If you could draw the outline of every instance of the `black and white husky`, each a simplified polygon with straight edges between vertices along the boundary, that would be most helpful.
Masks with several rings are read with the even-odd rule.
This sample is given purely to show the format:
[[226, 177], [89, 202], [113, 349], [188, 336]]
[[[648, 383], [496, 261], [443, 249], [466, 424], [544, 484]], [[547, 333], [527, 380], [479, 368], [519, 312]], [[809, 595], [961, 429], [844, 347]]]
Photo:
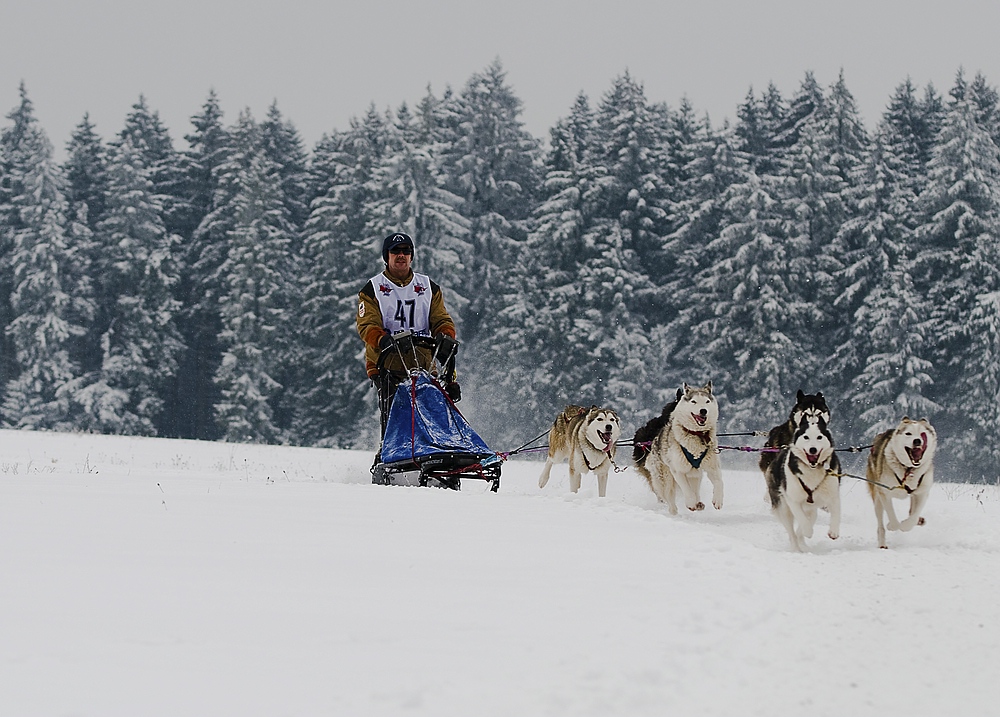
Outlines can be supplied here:
[[818, 509], [827, 508], [830, 514], [829, 538], [839, 538], [840, 520], [840, 465], [826, 421], [821, 417], [814, 421], [803, 415], [790, 443], [776, 457], [766, 472], [768, 490], [773, 511], [787, 531], [793, 548], [798, 551], [805, 550], [805, 540], [812, 537]]
[[808, 417], [814, 421], [822, 418], [829, 425], [831, 414], [822, 393], [806, 394], [800, 389], [796, 396], [796, 403], [790, 412], [788, 420], [774, 427], [770, 430], [764, 446], [766, 450], [762, 451], [759, 461], [760, 470], [766, 474], [769, 467], [774, 460], [780, 449], [790, 444], [794, 434], [804, 416]]

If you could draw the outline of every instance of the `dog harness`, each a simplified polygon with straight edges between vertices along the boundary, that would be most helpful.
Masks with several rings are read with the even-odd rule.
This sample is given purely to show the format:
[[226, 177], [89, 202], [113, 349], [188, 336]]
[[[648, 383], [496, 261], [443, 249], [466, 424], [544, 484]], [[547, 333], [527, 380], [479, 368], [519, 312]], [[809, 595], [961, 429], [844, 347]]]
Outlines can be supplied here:
[[699, 469], [704, 459], [707, 455], [711, 447], [710, 441], [705, 438], [710, 434], [706, 431], [691, 431], [685, 428], [684, 429], [685, 432], [692, 435], [698, 436], [704, 443], [708, 444], [700, 456], [696, 457], [689, 451], [686, 448], [683, 444], [679, 444], [682, 452], [689, 463], [695, 470]]
[[800, 485], [807, 495], [807, 503], [812, 504], [814, 503], [813, 493], [822, 485], [826, 478], [826, 474], [815, 489], [811, 489], [805, 484], [800, 475], [796, 472], [796, 476]]
[[899, 487], [903, 489], [907, 494], [911, 494], [920, 488], [924, 476], [922, 473], [918, 480], [917, 485], [913, 488], [909, 487], [906, 482], [916, 468], [914, 467], [910, 467], [905, 469], [902, 480], [894, 472], [893, 474], [899, 484]]
[[800, 485], [806, 494], [807, 496], [807, 503], [814, 504], [814, 493], [823, 483], [826, 480], [827, 476], [831, 474], [829, 469], [826, 470], [823, 477], [814, 489], [810, 489], [802, 480], [801, 473], [797, 470], [795, 465], [791, 465], [791, 461], [794, 460], [796, 464], [799, 463], [799, 459], [792, 454], [789, 458], [789, 468], [795, 475]]
[[680, 448], [687, 460], [694, 469], [699, 469], [704, 459], [709, 452], [709, 448], [705, 449], [700, 456], [696, 457], [681, 444]]

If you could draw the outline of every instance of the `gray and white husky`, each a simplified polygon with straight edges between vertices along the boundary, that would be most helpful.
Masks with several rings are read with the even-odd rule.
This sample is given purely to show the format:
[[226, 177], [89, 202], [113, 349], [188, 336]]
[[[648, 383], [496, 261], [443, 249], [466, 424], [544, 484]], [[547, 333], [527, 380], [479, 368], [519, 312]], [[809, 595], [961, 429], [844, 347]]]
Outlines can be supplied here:
[[773, 512], [787, 531], [794, 551], [805, 550], [805, 540], [812, 537], [819, 507], [828, 509], [830, 514], [829, 537], [836, 540], [839, 536], [841, 511], [839, 490], [841, 468], [826, 421], [821, 417], [815, 420], [803, 416], [789, 444], [776, 457], [765, 473]]
[[723, 487], [717, 444], [718, 403], [712, 391], [712, 382], [700, 388], [690, 387], [685, 383], [676, 400], [660, 419], [654, 419], [636, 434], [666, 418], [652, 438], [648, 452], [644, 455], [635, 454], [635, 469], [645, 478], [660, 502], [666, 503], [671, 514], [676, 514], [675, 491], [680, 488], [686, 506], [690, 511], [703, 510], [705, 506], [700, 499], [700, 487], [703, 476], [707, 476], [713, 487], [713, 507], [721, 509], [723, 502]]
[[[888, 517], [888, 530], [910, 531], [914, 526], [925, 524], [921, 514], [929, 495], [934, 478], [933, 460], [937, 442], [935, 429], [926, 418], [917, 421], [904, 417], [896, 428], [885, 432], [876, 437], [868, 459], [867, 468], [868, 485], [874, 504], [877, 521], [877, 535], [879, 548], [887, 548], [883, 516]], [[903, 499], [910, 498], [909, 516], [903, 521], [898, 520], [893, 507], [893, 499]]]

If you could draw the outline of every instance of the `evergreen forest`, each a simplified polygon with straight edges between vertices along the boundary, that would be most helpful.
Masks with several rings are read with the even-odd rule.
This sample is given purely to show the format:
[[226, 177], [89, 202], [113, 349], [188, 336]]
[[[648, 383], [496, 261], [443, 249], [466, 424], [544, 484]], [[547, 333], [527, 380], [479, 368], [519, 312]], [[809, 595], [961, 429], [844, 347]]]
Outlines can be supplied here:
[[1000, 206], [1000, 96], [984, 77], [959, 71], [945, 92], [901, 81], [874, 126], [865, 125], [843, 75], [827, 87], [807, 71], [795, 92], [749, 88], [729, 122], [717, 127], [685, 99], [675, 106], [648, 99], [641, 83], [625, 72], [597, 99], [580, 94], [542, 141], [523, 129], [521, 103], [499, 60], [454, 89], [391, 109], [371, 107], [309, 148], [275, 102], [264, 116], [223, 117], [218, 96], [210, 91], [180, 143], [141, 96], [113, 135], [103, 137], [85, 114], [67, 141], [60, 162], [24, 87], [0, 130], [0, 419], [7, 428], [374, 449], [378, 442], [377, 408], [355, 326], [358, 290], [381, 269], [381, 238], [399, 230], [416, 241], [414, 268], [440, 283], [458, 327], [464, 413], [495, 450], [508, 451], [546, 430], [564, 404], [605, 405], [620, 411], [625, 438], [660, 410], [682, 384], [714, 383], [724, 432], [764, 431], [787, 418], [798, 389], [827, 396], [837, 446], [866, 445], [905, 416], [931, 418], [941, 440], [939, 479], [996, 482], [1000, 460]]

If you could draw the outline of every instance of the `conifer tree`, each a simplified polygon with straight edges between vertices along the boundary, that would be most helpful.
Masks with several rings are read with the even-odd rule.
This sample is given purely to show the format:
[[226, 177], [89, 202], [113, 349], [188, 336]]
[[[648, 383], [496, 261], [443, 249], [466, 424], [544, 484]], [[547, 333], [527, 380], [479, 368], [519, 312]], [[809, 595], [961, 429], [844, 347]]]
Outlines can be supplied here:
[[537, 168], [538, 144], [524, 129], [520, 116], [523, 105], [506, 82], [506, 74], [498, 60], [485, 70], [472, 76], [455, 102], [457, 124], [454, 140], [448, 150], [450, 156], [445, 166], [452, 183], [449, 188], [463, 200], [462, 214], [470, 221], [469, 237], [472, 248], [471, 256], [461, 258], [466, 268], [459, 294], [470, 297], [470, 302], [460, 314], [462, 338], [474, 341], [481, 331], [491, 331], [489, 323], [499, 304], [497, 297], [507, 277], [506, 272], [518, 255], [527, 231], [526, 221], [531, 213], [538, 180]]
[[[309, 205], [313, 198], [309, 178], [307, 153], [300, 135], [292, 122], [284, 118], [275, 101], [269, 108], [266, 119], [260, 123], [261, 141], [265, 154], [275, 165], [281, 179], [283, 202], [292, 226], [297, 230], [301, 230], [309, 213]], [[293, 248], [297, 248], [299, 243], [297, 235], [293, 239]]]
[[[913, 268], [917, 293], [928, 297], [934, 341], [932, 359], [942, 374], [935, 387], [934, 397], [941, 397], [940, 403], [948, 405], [944, 395], [975, 380], [970, 373], [977, 365], [971, 358], [972, 338], [966, 328], [980, 295], [1000, 289], [1000, 271], [997, 267], [996, 245], [1000, 231], [1000, 154], [989, 133], [979, 122], [980, 108], [975, 97], [963, 89], [959, 78], [939, 138], [929, 169], [929, 183], [919, 199], [919, 209], [923, 220], [916, 230], [917, 252]], [[965, 405], [949, 416], [955, 429], [966, 429], [970, 406]]]
[[848, 434], [855, 440], [865, 440], [895, 425], [902, 415], [922, 416], [938, 409], [928, 397], [933, 381], [933, 366], [927, 359], [928, 306], [915, 292], [910, 274], [912, 259], [912, 229], [906, 224], [915, 200], [908, 177], [911, 158], [902, 145], [891, 143], [895, 133], [888, 110], [871, 154], [866, 177], [866, 195], [859, 206], [859, 215], [845, 224], [841, 233], [855, 249], [847, 254], [840, 277], [841, 293], [834, 304], [852, 320], [830, 366], [834, 383], [843, 399], [832, 404]]
[[214, 423], [210, 423], [211, 397], [205, 397], [204, 390], [214, 391], [211, 369], [206, 363], [219, 353], [217, 340], [220, 328], [216, 314], [204, 310], [203, 284], [196, 265], [203, 252], [210, 251], [205, 245], [206, 235], [196, 233], [214, 206], [219, 176], [218, 169], [228, 157], [230, 141], [217, 94], [211, 89], [199, 112], [191, 118], [192, 132], [185, 136], [189, 149], [179, 159], [184, 175], [182, 196], [185, 210], [179, 230], [179, 278], [175, 294], [180, 302], [178, 325], [185, 348], [178, 358], [179, 368], [161, 420], [167, 435], [189, 438], [214, 436]]
[[542, 200], [535, 212], [533, 227], [517, 265], [522, 269], [512, 273], [507, 289], [503, 294], [504, 306], [494, 318], [496, 329], [495, 342], [506, 350], [508, 360], [491, 365], [484, 375], [470, 377], [475, 393], [494, 386], [510, 399], [500, 406], [487, 405], [478, 411], [502, 440], [514, 441], [521, 437], [510, 430], [510, 426], [533, 426], [539, 415], [548, 416], [561, 409], [570, 385], [565, 375], [565, 357], [569, 355], [577, 308], [575, 283], [581, 262], [588, 256], [584, 239], [594, 220], [594, 206], [589, 200], [594, 180], [594, 171], [590, 164], [595, 133], [595, 118], [587, 97], [581, 93], [577, 97], [567, 117], [558, 121], [551, 131], [550, 149], [545, 159], [545, 177], [540, 190]]
[[134, 146], [132, 136], [126, 136], [114, 151], [108, 166], [108, 191], [106, 213], [97, 230], [102, 249], [97, 274], [98, 319], [103, 357], [100, 368], [71, 387], [75, 424], [83, 430], [130, 435], [157, 435], [165, 394], [177, 369], [176, 358], [182, 346], [174, 321], [178, 306], [171, 293], [177, 277], [173, 251], [177, 238], [167, 234], [143, 148]]
[[291, 362], [290, 316], [298, 301], [297, 278], [291, 248], [294, 231], [283, 200], [280, 171], [261, 148], [234, 177], [238, 187], [233, 200], [233, 226], [229, 233], [228, 254], [220, 269], [222, 288], [220, 302], [222, 360], [214, 378], [222, 396], [214, 408], [219, 430], [225, 440], [237, 442], [272, 443], [283, 441], [281, 394], [282, 382]]
[[187, 378], [178, 389], [178, 395], [190, 397], [181, 434], [202, 439], [214, 439], [221, 436], [214, 408], [221, 400], [220, 388], [214, 379], [222, 360], [223, 349], [218, 339], [223, 329], [220, 311], [220, 301], [225, 291], [223, 266], [227, 259], [231, 234], [236, 224], [237, 201], [242, 185], [240, 177], [261, 150], [261, 140], [258, 125], [248, 110], [242, 112], [236, 123], [226, 130], [224, 137], [219, 135], [216, 123], [220, 117], [210, 101], [201, 116], [206, 131], [199, 130], [199, 136], [205, 138], [205, 144], [200, 148], [199, 155], [206, 168], [210, 165], [212, 191], [209, 211], [202, 219], [193, 235], [187, 253], [188, 273], [186, 277], [184, 316], [188, 346], [185, 362]]
[[816, 323], [816, 309], [793, 284], [797, 279], [789, 258], [802, 255], [803, 243], [783, 214], [773, 186], [751, 172], [745, 182], [733, 184], [725, 203], [726, 215], [719, 238], [709, 246], [715, 261], [700, 276], [691, 297], [691, 305], [704, 307], [705, 315], [691, 325], [689, 347], [679, 353], [682, 361], [700, 369], [704, 378], [711, 378], [727, 408], [727, 426], [734, 430], [752, 430], [779, 422], [787, 416], [787, 400], [800, 388], [808, 387], [807, 379], [815, 376], [818, 368], [814, 337], [802, 328]]
[[12, 233], [12, 249], [8, 258], [13, 286], [11, 297], [12, 319], [6, 331], [15, 350], [18, 375], [7, 384], [3, 411], [6, 422], [15, 428], [54, 429], [68, 427], [69, 405], [64, 389], [79, 371], [69, 354], [72, 341], [86, 330], [72, 320], [88, 313], [90, 306], [85, 286], [73, 284], [80, 275], [70, 268], [74, 263], [85, 259], [70, 246], [67, 230], [69, 207], [64, 195], [65, 181], [53, 159], [51, 145], [37, 122], [30, 117], [8, 157], [7, 170], [11, 188], [10, 207], [16, 218], [16, 227]]
[[14, 244], [14, 235], [23, 225], [13, 198], [24, 192], [14, 168], [23, 152], [24, 139], [37, 121], [24, 82], [19, 87], [20, 103], [6, 116], [12, 123], [0, 132], [0, 401], [7, 384], [17, 376], [19, 370], [16, 359], [16, 349], [7, 330], [15, 315], [11, 305], [11, 297], [14, 287], [13, 267], [10, 259]]
[[300, 327], [304, 371], [297, 384], [297, 403], [300, 408], [292, 423], [295, 440], [311, 445], [353, 447], [378, 443], [378, 420], [371, 417], [374, 405], [373, 391], [364, 369], [363, 346], [356, 332], [357, 295], [365, 281], [380, 270], [381, 235], [370, 236], [366, 209], [370, 204], [371, 179], [389, 148], [389, 128], [385, 117], [371, 107], [363, 118], [352, 120], [349, 131], [329, 134], [317, 146], [312, 164], [313, 184], [322, 194], [313, 202], [303, 239], [303, 262], [308, 268], [301, 310], [295, 324]]
[[930, 167], [929, 183], [919, 199], [919, 209], [924, 219], [916, 231], [918, 253], [913, 267], [917, 290], [926, 294], [933, 308], [938, 359], [959, 367], [968, 348], [964, 326], [978, 294], [994, 290], [998, 279], [997, 269], [992, 263], [992, 247], [998, 235], [1000, 211], [1000, 153], [989, 134], [979, 123], [974, 99], [967, 96], [953, 102], [948, 111]]
[[89, 114], [85, 114], [81, 121], [74, 130], [67, 145], [67, 159], [64, 168], [68, 183], [67, 192], [67, 199], [74, 207], [74, 213], [79, 215], [81, 205], [85, 208], [84, 217], [89, 228], [93, 231], [103, 217], [107, 191], [107, 178], [106, 174], [107, 152], [101, 139], [89, 118]]
[[145, 97], [141, 96], [126, 118], [124, 126], [117, 141], [122, 142], [129, 137], [135, 150], [140, 152], [147, 173], [152, 184], [152, 192], [162, 207], [162, 217], [166, 232], [186, 238], [185, 231], [189, 231], [191, 207], [186, 196], [187, 178], [181, 155], [175, 149], [168, 130], [161, 120], [158, 113], [148, 107]]
[[[679, 227], [665, 239], [664, 254], [671, 258], [671, 268], [664, 273], [657, 300], [664, 321], [650, 332], [655, 347], [651, 357], [653, 364], [666, 379], [665, 386], [675, 387], [686, 381], [693, 382], [692, 371], [705, 368], [691, 364], [691, 350], [698, 350], [689, 344], [693, 327], [714, 317], [711, 303], [695, 300], [712, 274], [713, 268], [718, 262], [727, 259], [732, 248], [719, 241], [719, 236], [732, 220], [730, 202], [737, 201], [751, 174], [749, 156], [734, 147], [741, 143], [737, 136], [730, 132], [704, 141], [685, 169], [689, 178], [682, 189], [685, 199], [675, 204], [675, 220]], [[666, 389], [662, 402], [672, 399], [672, 389]]]

